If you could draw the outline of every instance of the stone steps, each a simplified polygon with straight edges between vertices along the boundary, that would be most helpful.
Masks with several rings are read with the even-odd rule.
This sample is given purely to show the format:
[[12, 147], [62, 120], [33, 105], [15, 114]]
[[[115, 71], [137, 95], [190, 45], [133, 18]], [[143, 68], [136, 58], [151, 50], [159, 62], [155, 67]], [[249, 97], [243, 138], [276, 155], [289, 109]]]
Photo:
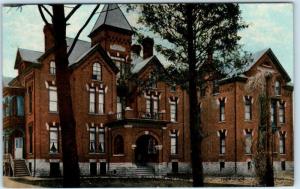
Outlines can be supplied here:
[[14, 160], [14, 176], [17, 177], [29, 176], [29, 173], [26, 165], [25, 160]]
[[138, 166], [135, 170], [135, 174], [139, 177], [151, 177], [155, 176], [155, 172], [154, 172], [153, 168], [146, 166]]

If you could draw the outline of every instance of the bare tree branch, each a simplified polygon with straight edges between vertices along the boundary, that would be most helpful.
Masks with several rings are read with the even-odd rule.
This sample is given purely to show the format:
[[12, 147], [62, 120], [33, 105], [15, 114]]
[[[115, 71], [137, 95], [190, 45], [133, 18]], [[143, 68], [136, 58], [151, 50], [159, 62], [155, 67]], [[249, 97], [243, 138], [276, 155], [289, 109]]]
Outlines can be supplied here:
[[75, 38], [74, 39], [74, 40], [68, 52], [67, 56], [69, 57], [73, 50], [77, 41], [78, 41], [78, 39], [81, 33], [88, 24], [93, 16], [96, 12], [100, 5], [99, 3], [94, 9], [92, 13], [91, 13], [89, 17], [86, 21], [85, 23], [78, 32]]
[[66, 17], [66, 23], [76, 11], [79, 7], [80, 9], [81, 4], [77, 4], [79, 5], [76, 5]]
[[40, 5], [48, 14], [51, 18], [53, 17], [52, 13], [43, 5]]
[[46, 18], [41, 7], [43, 5], [38, 5], [38, 9], [42, 18], [46, 25], [49, 25], [49, 23]]

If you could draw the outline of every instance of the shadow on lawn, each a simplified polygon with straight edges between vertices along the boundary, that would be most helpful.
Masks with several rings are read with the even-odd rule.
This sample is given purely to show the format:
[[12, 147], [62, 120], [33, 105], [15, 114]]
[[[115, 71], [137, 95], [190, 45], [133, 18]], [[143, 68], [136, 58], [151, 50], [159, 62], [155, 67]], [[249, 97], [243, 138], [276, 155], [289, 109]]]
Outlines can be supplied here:
[[[192, 182], [188, 180], [178, 180], [147, 178], [101, 178], [97, 177], [99, 178], [81, 178], [81, 187], [192, 187]], [[27, 184], [43, 187], [54, 187], [56, 188], [63, 187], [61, 178], [53, 179], [36, 179], [18, 178], [14, 178], [15, 181]], [[236, 187], [239, 186], [243, 186], [241, 185], [225, 184], [214, 184], [210, 183], [205, 185], [205, 186], [210, 187], [217, 187], [232, 186]]]

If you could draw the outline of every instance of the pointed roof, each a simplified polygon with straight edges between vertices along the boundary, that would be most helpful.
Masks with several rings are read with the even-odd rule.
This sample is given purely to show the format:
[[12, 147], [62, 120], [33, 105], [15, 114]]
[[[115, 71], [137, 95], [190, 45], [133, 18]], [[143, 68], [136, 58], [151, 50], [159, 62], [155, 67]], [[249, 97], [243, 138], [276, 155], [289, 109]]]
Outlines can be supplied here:
[[89, 36], [92, 36], [95, 32], [96, 31], [100, 30], [103, 26], [109, 26], [116, 29], [121, 29], [131, 33], [133, 32], [132, 28], [121, 10], [118, 5], [119, 4], [105, 4], [105, 5], [100, 14]]

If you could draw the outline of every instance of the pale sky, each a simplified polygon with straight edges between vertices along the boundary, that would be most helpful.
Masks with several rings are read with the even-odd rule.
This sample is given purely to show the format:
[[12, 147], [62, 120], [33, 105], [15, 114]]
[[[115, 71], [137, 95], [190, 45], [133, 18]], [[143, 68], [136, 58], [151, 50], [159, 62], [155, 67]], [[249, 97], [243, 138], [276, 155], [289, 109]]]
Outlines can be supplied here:
[[[245, 3], [240, 5], [243, 20], [250, 26], [239, 33], [242, 37], [240, 43], [244, 45], [244, 49], [252, 53], [267, 48], [271, 48], [278, 59], [293, 80], [293, 26], [293, 5], [290, 3], [269, 3], [265, 4], [261, 3], [256, 4], [252, 3], [247, 4]], [[17, 73], [13, 68], [18, 47], [23, 48], [40, 51], [44, 51], [43, 30], [42, 32], [44, 23], [41, 18], [38, 11], [37, 6], [27, 5], [22, 8], [22, 10], [18, 10], [15, 8], [3, 7], [2, 14], [3, 34], [3, 75], [6, 76], [15, 77]], [[95, 5], [83, 5], [73, 16], [69, 22], [70, 24], [67, 28], [67, 37], [74, 37], [79, 29], [92, 11]], [[96, 14], [81, 35], [80, 39], [89, 41], [88, 35], [92, 28], [99, 14]], [[123, 12], [132, 26], [136, 26], [137, 19], [138, 15], [131, 13]], [[101, 6], [98, 12], [103, 8]], [[69, 11], [72, 9], [68, 9], [65, 11]]]

